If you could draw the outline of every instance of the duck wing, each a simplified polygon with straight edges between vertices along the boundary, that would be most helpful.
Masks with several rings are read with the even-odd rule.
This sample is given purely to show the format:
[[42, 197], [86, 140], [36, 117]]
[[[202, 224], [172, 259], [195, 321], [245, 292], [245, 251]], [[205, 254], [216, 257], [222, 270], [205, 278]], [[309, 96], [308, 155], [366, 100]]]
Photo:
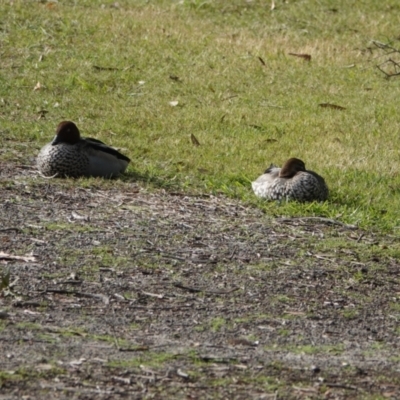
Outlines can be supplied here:
[[123, 160], [129, 163], [130, 159], [115, 149], [107, 145], [101, 141], [96, 139], [90, 138], [82, 138], [86, 143], [89, 146], [93, 149], [97, 151], [99, 151], [107, 153], [117, 158], [118, 159]]
[[110, 146], [108, 146], [103, 142], [97, 139], [91, 138], [83, 138], [81, 139], [91, 143], [96, 144], [98, 144], [103, 145], [108, 147]]

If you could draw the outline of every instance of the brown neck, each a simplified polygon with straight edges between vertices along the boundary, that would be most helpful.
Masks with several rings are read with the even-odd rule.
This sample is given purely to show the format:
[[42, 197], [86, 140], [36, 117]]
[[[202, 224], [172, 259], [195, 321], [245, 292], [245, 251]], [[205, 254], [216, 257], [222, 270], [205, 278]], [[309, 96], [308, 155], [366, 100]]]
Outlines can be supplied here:
[[288, 179], [294, 177], [298, 172], [305, 171], [305, 165], [303, 161], [299, 159], [295, 158], [290, 158], [292, 159], [287, 160], [280, 171], [279, 176], [279, 177]]

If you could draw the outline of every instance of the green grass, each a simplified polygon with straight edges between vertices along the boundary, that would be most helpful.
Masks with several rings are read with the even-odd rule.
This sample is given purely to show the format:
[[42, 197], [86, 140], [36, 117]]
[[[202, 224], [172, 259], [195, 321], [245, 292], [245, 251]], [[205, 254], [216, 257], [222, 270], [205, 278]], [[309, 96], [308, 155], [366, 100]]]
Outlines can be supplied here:
[[294, 346], [290, 346], [290, 350], [294, 352], [296, 354], [329, 354], [329, 353], [334, 354], [340, 354], [344, 351], [344, 347], [341, 343], [336, 345], [316, 346], [307, 345], [299, 346], [301, 345]]
[[53, 366], [49, 364], [45, 371], [40, 370], [41, 365], [40, 364], [36, 367], [39, 369], [33, 370], [30, 368], [21, 367], [14, 371], [0, 371], [0, 387], [5, 386], [7, 382], [12, 381], [20, 381], [34, 378], [37, 379], [50, 376], [54, 376], [64, 374], [65, 370], [57, 366]]
[[221, 317], [215, 317], [210, 323], [210, 327], [211, 331], [216, 332], [218, 332], [224, 329], [228, 324], [228, 323], [225, 318]]
[[[95, 137], [119, 148], [133, 159], [126, 179], [138, 179], [156, 186], [179, 188], [187, 191], [223, 193], [262, 208], [270, 215], [321, 215], [388, 231], [398, 230], [397, 210], [400, 206], [400, 175], [398, 102], [400, 87], [396, 78], [388, 80], [374, 66], [386, 59], [371, 43], [372, 38], [400, 48], [397, 25], [400, 6], [396, 0], [381, 2], [370, 0], [355, 2], [320, 0], [276, 1], [276, 10], [270, 11], [268, 2], [239, 0], [119, 1], [120, 8], [112, 7], [113, 1], [98, 2], [94, 0], [56, 2], [15, 0], [0, 3], [0, 53], [1, 57], [0, 104], [2, 158], [26, 164], [53, 135], [59, 120], [70, 119], [77, 123], [84, 135]], [[272, 162], [281, 164], [292, 155], [304, 159], [307, 166], [324, 176], [331, 190], [330, 201], [320, 204], [285, 204], [265, 203], [254, 198], [249, 184]], [[311, 63], [290, 55], [289, 52], [311, 54]], [[320, 103], [335, 103], [347, 109], [341, 110], [318, 107]], [[201, 145], [193, 146], [190, 137], [192, 133]], [[40, 90], [33, 90], [38, 81], [41, 85]], [[171, 106], [170, 101], [179, 101], [176, 107]]]

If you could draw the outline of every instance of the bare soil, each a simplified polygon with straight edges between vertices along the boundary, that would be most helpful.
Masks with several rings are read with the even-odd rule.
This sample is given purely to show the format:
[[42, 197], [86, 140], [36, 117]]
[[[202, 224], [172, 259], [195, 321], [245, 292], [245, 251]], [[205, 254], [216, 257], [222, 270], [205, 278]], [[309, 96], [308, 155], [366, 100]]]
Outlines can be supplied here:
[[383, 236], [325, 219], [273, 218], [231, 199], [211, 196], [193, 196], [142, 187], [134, 182], [116, 182], [46, 179], [39, 176], [34, 170], [11, 164], [0, 164], [0, 268], [10, 269], [10, 285], [0, 293], [0, 399], [166, 399], [317, 399], [400, 398], [399, 348], [400, 288], [398, 259], [385, 255], [385, 250], [398, 241], [397, 237]]

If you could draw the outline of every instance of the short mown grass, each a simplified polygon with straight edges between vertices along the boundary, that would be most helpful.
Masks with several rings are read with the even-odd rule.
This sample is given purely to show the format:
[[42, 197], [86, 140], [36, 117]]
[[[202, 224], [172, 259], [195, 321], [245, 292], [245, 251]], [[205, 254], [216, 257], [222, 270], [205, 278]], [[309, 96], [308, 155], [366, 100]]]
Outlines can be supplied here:
[[[0, 3], [0, 37], [1, 71], [0, 78], [1, 158], [26, 164], [32, 162], [40, 147], [50, 140], [59, 121], [67, 118], [76, 122], [84, 135], [96, 137], [120, 149], [133, 159], [126, 179], [139, 179], [159, 186], [179, 188], [189, 191], [223, 193], [262, 208], [270, 215], [319, 215], [390, 231], [398, 229], [397, 211], [400, 206], [400, 176], [398, 99], [400, 92], [400, 78], [385, 79], [375, 65], [385, 60], [383, 53], [371, 44], [374, 39], [398, 47], [398, 14], [400, 6], [396, 0], [381, 2], [370, 0], [355, 2], [321, 0], [275, 1], [277, 7], [271, 12], [269, 2], [240, 0], [122, 1], [68, 0], [61, 2], [16, 0]], [[271, 162], [280, 164], [292, 156], [302, 158], [308, 167], [324, 176], [331, 190], [330, 200], [321, 204], [278, 204], [259, 201], [252, 194], [250, 184]], [[322, 102], [343, 106], [343, 110], [319, 107]], [[309, 62], [288, 53], [309, 54], [313, 58]], [[192, 143], [191, 134], [199, 141], [199, 147]]]

